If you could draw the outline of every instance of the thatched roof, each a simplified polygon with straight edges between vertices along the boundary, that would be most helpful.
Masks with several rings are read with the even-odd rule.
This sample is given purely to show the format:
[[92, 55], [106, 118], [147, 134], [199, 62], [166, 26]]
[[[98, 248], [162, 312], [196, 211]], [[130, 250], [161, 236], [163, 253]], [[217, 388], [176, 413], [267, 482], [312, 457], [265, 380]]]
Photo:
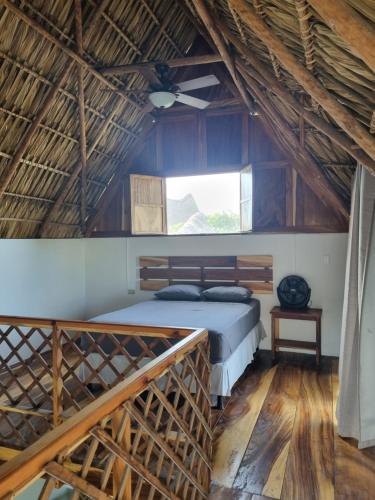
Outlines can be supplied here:
[[[77, 237], [81, 234], [80, 138], [77, 78], [78, 67], [83, 68], [87, 153], [87, 215], [89, 220], [99, 206], [107, 187], [116, 172], [126, 167], [128, 158], [142, 143], [143, 137], [151, 123], [151, 116], [142, 109], [145, 104], [144, 96], [137, 93], [114, 93], [113, 89], [137, 89], [148, 86], [147, 80], [139, 73], [103, 77], [95, 68], [107, 66], [186, 56], [199, 30], [210, 41], [209, 35], [196, 10], [194, 0], [184, 3], [180, 0], [87, 0], [82, 2], [83, 34], [83, 54], [77, 55], [74, 1], [6, 0], [0, 8], [0, 60], [1, 64], [0, 91], [0, 237], [33, 237], [41, 235], [51, 237]], [[248, 2], [294, 55], [353, 116], [368, 132], [375, 133], [374, 73], [304, 0], [254, 0]], [[303, 89], [236, 12], [227, 0], [206, 2], [213, 16], [218, 17], [237, 40], [249, 48], [273, 73], [278, 82], [307, 109], [343, 132], [333, 119]], [[356, 159], [314, 127], [306, 126], [304, 145], [334, 189], [343, 200], [349, 201], [351, 179]], [[298, 136], [299, 114], [268, 89], [261, 85], [261, 91]], [[349, 4], [370, 23], [375, 22], [375, 3], [371, 0], [349, 0]], [[226, 37], [230, 52], [240, 58], [251, 74], [252, 65]], [[65, 70], [68, 74], [59, 89], [54, 89]], [[35, 120], [38, 125], [28, 141], [27, 133]], [[39, 116], [49, 95], [51, 100], [43, 116]], [[282, 130], [278, 128], [277, 133], [285, 144]], [[362, 151], [354, 143], [352, 151]], [[246, 89], [252, 95], [250, 84]]]

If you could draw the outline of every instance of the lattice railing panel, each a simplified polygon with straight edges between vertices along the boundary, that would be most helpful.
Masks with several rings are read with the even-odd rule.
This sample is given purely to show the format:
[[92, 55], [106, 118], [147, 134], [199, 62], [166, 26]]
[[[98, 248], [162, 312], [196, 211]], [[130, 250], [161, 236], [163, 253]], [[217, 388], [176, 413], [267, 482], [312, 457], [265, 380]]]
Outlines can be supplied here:
[[[81, 409], [100, 395], [143, 366], [149, 361], [164, 352], [182, 337], [177, 329], [173, 334], [173, 340], [163, 336], [138, 335], [134, 332], [111, 333], [111, 325], [102, 324], [103, 332], [95, 325], [95, 332], [90, 332], [83, 322], [78, 323], [78, 327], [74, 328], [74, 322], [58, 322], [47, 320], [28, 320], [17, 323], [20, 319], [14, 318], [13, 324], [0, 327], [0, 446], [22, 449], [31, 444], [47, 431]], [[115, 331], [121, 331], [121, 326], [117, 326]]]
[[57, 462], [49, 463], [45, 469], [48, 479], [46, 489], [57, 479], [71, 485], [74, 489], [73, 498], [78, 499], [81, 494], [92, 494], [94, 498], [109, 498], [112, 494], [116, 498], [135, 499], [152, 498], [191, 499], [207, 498], [210, 480], [212, 432], [210, 426], [209, 369], [208, 343], [206, 338], [196, 346], [193, 352], [187, 353], [179, 363], [171, 366], [154, 379], [145, 383], [140, 392], [129, 398], [111, 413], [91, 428], [86, 438], [67, 453], [60, 454]]
[[33, 328], [11, 325], [0, 327], [0, 442], [2, 446], [11, 446], [15, 448], [24, 448], [37, 439], [52, 427], [52, 396], [53, 388], [52, 359], [52, 338], [49, 332], [39, 328]]

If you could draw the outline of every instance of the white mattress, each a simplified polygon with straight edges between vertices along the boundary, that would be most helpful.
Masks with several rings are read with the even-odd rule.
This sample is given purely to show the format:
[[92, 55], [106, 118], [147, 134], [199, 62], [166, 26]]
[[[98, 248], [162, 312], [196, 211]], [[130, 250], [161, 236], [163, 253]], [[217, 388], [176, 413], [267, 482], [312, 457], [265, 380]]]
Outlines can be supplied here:
[[[230, 396], [232, 387], [247, 367], [254, 359], [254, 354], [261, 340], [266, 336], [264, 328], [260, 320], [255, 326], [245, 337], [230, 356], [223, 363], [216, 363], [211, 365], [211, 395]], [[123, 372], [130, 362], [122, 355], [117, 355], [112, 358], [111, 362], [118, 372]], [[112, 384], [117, 376], [110, 367], [106, 366], [101, 368], [99, 373], [101, 378], [108, 384]], [[87, 360], [95, 370], [104, 362], [102, 356], [96, 353], [92, 353], [87, 356]], [[90, 376], [91, 370], [88, 370], [86, 364], [82, 363], [80, 367], [80, 378], [83, 382]], [[139, 364], [141, 367], [146, 365], [150, 360], [150, 358], [143, 358]], [[90, 383], [100, 383], [99, 379], [91, 379]]]

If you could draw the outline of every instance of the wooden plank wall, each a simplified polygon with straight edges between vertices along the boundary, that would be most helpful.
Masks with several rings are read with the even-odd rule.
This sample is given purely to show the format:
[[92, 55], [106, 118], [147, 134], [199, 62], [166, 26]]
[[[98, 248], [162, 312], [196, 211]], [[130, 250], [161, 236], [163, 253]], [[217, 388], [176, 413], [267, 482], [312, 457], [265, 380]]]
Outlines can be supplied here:
[[[296, 232], [347, 232], [347, 223], [339, 218], [315, 196], [298, 175], [277, 146], [264, 130], [257, 116], [250, 117], [246, 111], [238, 105], [226, 108], [210, 109], [203, 111], [166, 112], [161, 115], [155, 131], [149, 138], [141, 155], [135, 160], [132, 173], [166, 176], [200, 175], [218, 172], [238, 171], [250, 163], [253, 168], [253, 230], [259, 232], [281, 231]], [[120, 188], [117, 196], [98, 225], [97, 230], [109, 236], [115, 232], [129, 232], [129, 205], [127, 187]], [[127, 185], [128, 179], [123, 184]]]

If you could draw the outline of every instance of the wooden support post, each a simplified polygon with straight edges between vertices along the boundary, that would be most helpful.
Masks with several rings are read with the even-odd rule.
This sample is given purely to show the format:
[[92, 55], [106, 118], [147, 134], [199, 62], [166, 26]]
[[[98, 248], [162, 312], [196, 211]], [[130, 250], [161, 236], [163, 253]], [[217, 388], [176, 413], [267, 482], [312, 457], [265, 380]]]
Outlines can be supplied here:
[[55, 322], [54, 323], [52, 329], [52, 366], [53, 388], [53, 423], [54, 427], [58, 426], [62, 421], [62, 410], [63, 412], [62, 397], [63, 382], [62, 377], [62, 361], [63, 357], [62, 348], [61, 337], [60, 332]]
[[296, 80], [326, 111], [336, 122], [372, 159], [375, 159], [375, 140], [344, 106], [340, 104], [306, 68], [300, 64], [296, 58], [276, 35], [272, 31], [264, 21], [259, 17], [251, 6], [244, 0], [230, 0], [233, 7], [240, 15], [242, 19], [257, 36], [274, 54], [279, 60], [284, 67]]
[[[79, 140], [80, 150], [81, 174], [81, 231], [84, 236], [85, 233], [85, 229], [87, 213], [87, 158], [86, 135], [85, 104], [83, 72], [83, 68], [79, 65], [77, 69], [78, 75], [78, 93], [80, 141]], [[81, 0], [74, 0], [76, 35], [76, 41], [78, 54], [83, 57], [82, 19]]]
[[[119, 500], [132, 500], [131, 472], [129, 466], [126, 471], [126, 466], [122, 459], [116, 458], [113, 468], [113, 497]], [[127, 452], [130, 452], [131, 448], [131, 419], [124, 409], [120, 408], [115, 411], [112, 417], [112, 432], [113, 438], [122, 449]], [[122, 483], [123, 477], [126, 472], [125, 483]]]
[[336, 0], [332, 1], [322, 0], [308, 0], [309, 3], [317, 12], [334, 32], [338, 34], [347, 44], [354, 54], [363, 60], [374, 73], [375, 71], [375, 53], [374, 49], [375, 43], [375, 29], [368, 21], [349, 5], [348, 1], [342, 0]]
[[299, 114], [304, 113], [304, 117], [307, 122], [325, 135], [331, 140], [342, 148], [355, 159], [364, 165], [371, 171], [375, 172], [375, 161], [372, 159], [360, 149], [355, 149], [355, 143], [348, 138], [347, 135], [339, 131], [332, 125], [325, 120], [314, 113], [304, 109], [302, 105], [278, 82], [262, 61], [259, 60], [250, 49], [233, 35], [226, 25], [216, 18], [215, 23], [223, 34], [249, 62], [253, 68], [245, 66], [239, 58], [235, 58], [237, 66], [247, 73], [251, 73], [251, 76], [277, 96], [287, 105], [293, 109]]
[[241, 96], [249, 110], [251, 112], [253, 107], [248, 94], [242, 82], [238, 77], [233, 61], [228, 51], [226, 44], [221, 35], [216, 30], [214, 22], [205, 4], [204, 0], [192, 0], [192, 1], [203, 23], [206, 27], [223, 60], [223, 61], [229, 72]]

